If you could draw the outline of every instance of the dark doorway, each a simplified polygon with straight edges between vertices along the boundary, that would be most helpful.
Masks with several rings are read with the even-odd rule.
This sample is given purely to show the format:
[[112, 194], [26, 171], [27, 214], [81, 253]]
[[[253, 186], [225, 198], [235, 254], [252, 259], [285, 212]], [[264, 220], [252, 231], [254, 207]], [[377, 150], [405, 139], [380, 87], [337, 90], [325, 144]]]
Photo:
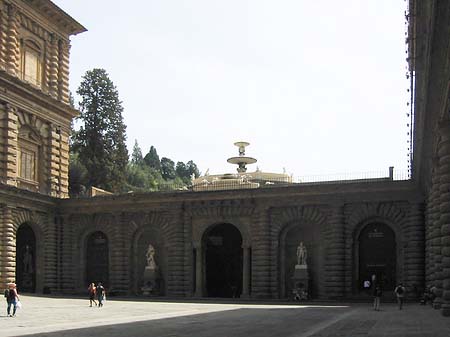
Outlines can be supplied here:
[[228, 224], [219, 224], [210, 229], [205, 235], [204, 240], [204, 247], [206, 247], [206, 288], [208, 297], [224, 297], [231, 298], [240, 296], [242, 291], [242, 263], [243, 259], [242, 246], [242, 237], [238, 229], [232, 225]]
[[370, 280], [373, 284], [373, 281], [380, 284], [384, 290], [390, 290], [394, 289], [396, 282], [396, 247], [395, 234], [389, 226], [381, 223], [373, 223], [365, 226], [361, 232], [359, 238], [359, 289], [361, 290], [365, 280]]
[[17, 231], [16, 240], [16, 281], [19, 292], [35, 292], [36, 288], [36, 238], [33, 229], [27, 224], [22, 224]]
[[109, 285], [109, 255], [108, 240], [106, 236], [103, 232], [98, 231], [93, 233], [87, 238], [86, 261], [86, 275], [85, 284], [87, 285], [93, 282], [97, 284], [98, 282], [102, 282], [106, 287]]

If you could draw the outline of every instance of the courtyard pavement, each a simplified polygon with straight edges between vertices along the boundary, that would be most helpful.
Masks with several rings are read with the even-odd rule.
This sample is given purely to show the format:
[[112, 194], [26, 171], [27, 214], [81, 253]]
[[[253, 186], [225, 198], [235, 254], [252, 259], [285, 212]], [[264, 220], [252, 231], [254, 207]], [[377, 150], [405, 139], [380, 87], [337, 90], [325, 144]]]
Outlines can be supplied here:
[[450, 337], [450, 318], [442, 317], [440, 313], [429, 306], [421, 306], [417, 304], [407, 304], [400, 312], [394, 304], [382, 304], [382, 311], [373, 311], [368, 303], [346, 304], [338, 305], [334, 303], [313, 303], [301, 305], [293, 302], [283, 303], [259, 304], [255, 302], [232, 303], [207, 301], [190, 302], [148, 301], [129, 299], [120, 299], [108, 300], [103, 308], [89, 307], [88, 300], [77, 298], [42, 297], [21, 295], [22, 309], [18, 310], [16, 317], [11, 318], [6, 316], [6, 307], [2, 311], [0, 317], [0, 336], [24, 336], [28, 335], [56, 337], [93, 336], [121, 336], [176, 337], [181, 336], [204, 337], [336, 337], [384, 336], [395, 337], [406, 336], [429, 337]]

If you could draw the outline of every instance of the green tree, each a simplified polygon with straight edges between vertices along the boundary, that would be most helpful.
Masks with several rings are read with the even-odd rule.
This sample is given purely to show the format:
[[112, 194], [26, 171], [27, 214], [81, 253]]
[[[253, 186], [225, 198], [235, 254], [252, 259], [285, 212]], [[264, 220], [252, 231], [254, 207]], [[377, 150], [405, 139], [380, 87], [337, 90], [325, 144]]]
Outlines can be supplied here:
[[200, 172], [196, 164], [191, 160], [186, 163], [186, 167], [188, 172], [189, 177], [192, 177], [190, 176], [194, 175], [196, 179], [197, 178], [200, 176]]
[[132, 154], [131, 159], [131, 163], [135, 165], [142, 165], [144, 162], [142, 153], [141, 149], [138, 144], [137, 140], [135, 140], [135, 144], [134, 145]]
[[140, 192], [155, 191], [159, 190], [159, 186], [164, 183], [163, 179], [160, 172], [156, 170], [145, 165], [135, 165], [130, 163], [128, 166], [127, 175], [127, 190], [129, 191]]
[[78, 155], [79, 159], [84, 165], [89, 173], [88, 186], [95, 186], [118, 193], [124, 188], [126, 180], [126, 172], [128, 160], [128, 152], [125, 144], [126, 138], [126, 128], [122, 116], [123, 108], [116, 88], [104, 69], [94, 69], [86, 72], [77, 92], [81, 99], [79, 104], [80, 114], [78, 118], [82, 124], [80, 128], [74, 135], [74, 150]]
[[71, 152], [69, 162], [69, 193], [70, 197], [76, 197], [82, 195], [86, 190], [86, 186], [88, 182], [88, 172], [86, 168], [79, 160], [78, 155]]
[[189, 173], [186, 166], [183, 162], [180, 161], [176, 163], [175, 171], [177, 176], [183, 179], [183, 178], [187, 178], [189, 177]]
[[175, 179], [176, 175], [175, 168], [175, 164], [171, 159], [164, 157], [162, 158], [161, 159], [161, 171], [162, 177], [166, 180], [168, 180]]
[[144, 160], [145, 163], [150, 167], [155, 169], [159, 171], [161, 170], [161, 163], [155, 147], [153, 146], [151, 146], [149, 152], [145, 155]]

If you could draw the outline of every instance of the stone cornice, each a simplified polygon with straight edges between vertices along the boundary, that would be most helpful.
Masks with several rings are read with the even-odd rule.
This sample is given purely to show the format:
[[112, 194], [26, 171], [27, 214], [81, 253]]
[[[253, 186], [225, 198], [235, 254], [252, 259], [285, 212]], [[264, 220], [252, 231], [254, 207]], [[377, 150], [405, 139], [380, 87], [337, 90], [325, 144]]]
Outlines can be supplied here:
[[16, 77], [11, 75], [4, 71], [0, 70], [0, 100], [3, 100], [27, 111], [32, 112], [38, 116], [53, 123], [63, 126], [70, 125], [70, 121], [79, 114], [79, 111], [53, 98], [39, 89], [34, 87], [30, 84], [23, 81]]
[[[75, 35], [86, 31], [86, 28], [79, 23], [51, 1], [47, 0], [8, 0], [8, 2], [16, 4], [27, 16], [49, 31], [55, 31], [57, 32], [62, 31], [66, 33], [66, 39], [71, 35]], [[49, 27], [46, 21], [51, 22], [55, 27]]]
[[23, 207], [32, 210], [55, 210], [57, 205], [55, 198], [42, 194], [25, 190], [15, 187], [4, 184], [0, 184], [0, 204], [16, 207]]
[[[337, 202], [348, 203], [364, 201], [383, 201], [402, 200], [414, 202], [424, 200], [412, 181], [381, 181], [383, 182], [357, 183], [345, 183], [306, 185], [300, 184], [289, 187], [278, 187], [248, 190], [221, 191], [211, 192], [159, 192], [136, 194], [132, 193], [128, 194], [105, 196], [86, 198], [60, 200], [61, 209], [65, 212], [76, 212], [81, 211], [95, 213], [100, 208], [114, 210], [120, 208], [132, 212], [144, 209], [151, 210], [177, 210], [184, 209], [189, 212], [189, 208], [193, 209], [218, 208], [234, 208], [233, 203], [237, 203], [236, 207], [258, 207], [268, 203], [273, 207], [289, 204], [333, 204]], [[364, 200], [360, 199], [363, 194]]]

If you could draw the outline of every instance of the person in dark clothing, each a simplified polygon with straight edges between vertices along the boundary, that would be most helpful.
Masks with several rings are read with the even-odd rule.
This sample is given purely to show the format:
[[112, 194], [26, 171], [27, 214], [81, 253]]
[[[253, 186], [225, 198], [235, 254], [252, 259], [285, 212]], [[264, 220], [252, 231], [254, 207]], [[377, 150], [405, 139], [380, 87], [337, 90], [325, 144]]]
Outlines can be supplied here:
[[[17, 307], [17, 303], [19, 299], [15, 283], [10, 283], [8, 284], [7, 303], [7, 314], [10, 318], [11, 317], [15, 316]], [[11, 315], [11, 306], [13, 307], [13, 311]], [[5, 294], [6, 296], [6, 291]]]
[[382, 290], [380, 285], [378, 284], [377, 283], [374, 287], [373, 293], [374, 299], [373, 307], [375, 311], [379, 311], [381, 298], [382, 294]]
[[398, 304], [399, 310], [402, 310], [404, 298], [405, 293], [405, 289], [402, 283], [399, 283], [399, 284], [395, 289], [394, 291], [396, 295]]
[[96, 292], [98, 301], [98, 307], [102, 307], [103, 306], [103, 302], [105, 298], [105, 289], [102, 284], [103, 283], [99, 282], [96, 288]]

